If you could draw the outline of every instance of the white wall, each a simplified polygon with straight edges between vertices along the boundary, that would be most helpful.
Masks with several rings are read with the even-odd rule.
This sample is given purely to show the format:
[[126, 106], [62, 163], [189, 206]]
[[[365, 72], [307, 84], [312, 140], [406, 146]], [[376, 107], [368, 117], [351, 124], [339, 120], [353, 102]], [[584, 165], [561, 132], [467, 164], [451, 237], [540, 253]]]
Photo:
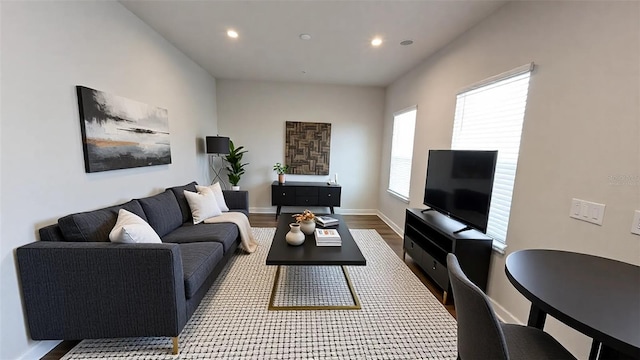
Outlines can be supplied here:
[[[244, 159], [251, 164], [247, 166], [247, 172], [240, 182], [241, 187], [249, 190], [251, 212], [275, 212], [275, 207], [271, 206], [271, 183], [278, 178], [272, 167], [277, 162], [284, 162], [285, 121], [327, 122], [332, 124], [331, 135], [330, 176], [287, 175], [287, 181], [325, 181], [338, 173], [338, 181], [342, 187], [342, 206], [335, 211], [341, 213], [375, 213], [377, 209], [377, 190], [379, 186], [380, 160], [380, 144], [384, 103], [384, 89], [377, 87], [296, 84], [292, 83], [245, 81], [218, 79], [217, 84], [219, 129], [221, 135], [230, 136], [236, 146], [243, 145], [248, 151]], [[282, 211], [296, 211], [301, 210], [286, 206]]]
[[[456, 92], [465, 86], [532, 61], [538, 65], [531, 79], [508, 236], [507, 253], [526, 248], [554, 248], [598, 255], [640, 265], [640, 237], [629, 234], [634, 210], [640, 208], [640, 7], [638, 2], [531, 2], [511, 2], [389, 86], [386, 97], [383, 156], [380, 178], [379, 201], [381, 212], [403, 227], [405, 205], [386, 193], [392, 112], [414, 104], [419, 105], [411, 188], [411, 207], [421, 207], [428, 149], [450, 147]], [[526, 322], [529, 304], [509, 283], [504, 273], [504, 255], [493, 254], [488, 293], [501, 307], [502, 316], [514, 315], [519, 322]], [[571, 197], [607, 204], [603, 227], [572, 219], [568, 217]], [[586, 337], [553, 320], [548, 320], [546, 329], [580, 358], [587, 358], [590, 342]], [[623, 183], [611, 182], [610, 176], [626, 175], [631, 179]]]
[[[1, 271], [0, 358], [5, 359], [38, 357], [56, 343], [30, 341], [27, 333], [16, 271], [15, 248], [36, 240], [36, 230], [69, 213], [89, 210], [156, 193], [168, 186], [183, 184], [192, 180], [206, 182], [208, 175], [206, 158], [196, 140], [217, 131], [214, 79], [117, 2], [2, 2], [1, 35], [1, 179], [0, 265]], [[171, 165], [87, 174], [84, 169], [79, 117], [75, 85], [82, 85], [168, 109], [172, 158]]]

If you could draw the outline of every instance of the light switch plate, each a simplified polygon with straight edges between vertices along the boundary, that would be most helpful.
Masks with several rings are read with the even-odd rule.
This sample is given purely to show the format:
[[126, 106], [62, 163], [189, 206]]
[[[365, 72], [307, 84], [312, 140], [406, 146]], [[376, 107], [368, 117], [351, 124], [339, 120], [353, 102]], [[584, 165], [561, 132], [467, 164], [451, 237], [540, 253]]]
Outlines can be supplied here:
[[573, 198], [572, 200], [570, 212], [569, 216], [576, 219], [599, 225], [602, 225], [603, 219], [604, 218], [605, 204], [601, 204], [579, 199]]
[[594, 203], [589, 203], [589, 213], [587, 222], [588, 221], [598, 225], [602, 225], [604, 214], [605, 209], [605, 205], [604, 204]]
[[631, 233], [638, 235], [640, 235], [640, 210], [635, 210], [635, 212], [634, 219], [632, 224]]
[[572, 201], [570, 211], [570, 217], [578, 219], [580, 218], [580, 214], [582, 205], [581, 200], [573, 198]]

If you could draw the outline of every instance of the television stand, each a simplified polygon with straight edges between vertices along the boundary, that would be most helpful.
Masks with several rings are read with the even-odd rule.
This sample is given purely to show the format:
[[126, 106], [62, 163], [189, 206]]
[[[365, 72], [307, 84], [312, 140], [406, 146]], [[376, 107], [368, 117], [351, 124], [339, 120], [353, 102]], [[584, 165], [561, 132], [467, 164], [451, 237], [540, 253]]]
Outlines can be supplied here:
[[470, 280], [484, 291], [486, 291], [489, 267], [492, 249], [492, 239], [484, 234], [474, 229], [459, 231], [463, 224], [436, 211], [423, 212], [419, 209], [407, 209], [404, 229], [403, 252], [403, 260], [407, 252], [415, 263], [444, 291], [443, 298], [443, 303], [447, 304], [447, 297], [451, 290], [446, 263], [446, 257], [449, 252], [456, 255], [462, 269]]

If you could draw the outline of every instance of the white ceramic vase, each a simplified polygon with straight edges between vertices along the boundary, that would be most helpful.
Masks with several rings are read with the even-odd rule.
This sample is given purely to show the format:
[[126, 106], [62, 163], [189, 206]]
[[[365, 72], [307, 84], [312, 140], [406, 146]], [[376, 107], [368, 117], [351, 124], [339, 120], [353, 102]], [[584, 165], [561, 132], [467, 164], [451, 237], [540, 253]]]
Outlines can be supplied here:
[[240, 186], [231, 186], [232, 191], [238, 191], [240, 190]]
[[303, 233], [307, 235], [311, 235], [313, 234], [315, 230], [316, 224], [314, 220], [305, 220], [307, 221], [303, 221], [300, 223], [300, 227]]
[[295, 246], [301, 245], [305, 240], [305, 235], [301, 230], [301, 225], [297, 223], [292, 223], [288, 226], [290, 226], [290, 231], [286, 234], [285, 239], [288, 244]]

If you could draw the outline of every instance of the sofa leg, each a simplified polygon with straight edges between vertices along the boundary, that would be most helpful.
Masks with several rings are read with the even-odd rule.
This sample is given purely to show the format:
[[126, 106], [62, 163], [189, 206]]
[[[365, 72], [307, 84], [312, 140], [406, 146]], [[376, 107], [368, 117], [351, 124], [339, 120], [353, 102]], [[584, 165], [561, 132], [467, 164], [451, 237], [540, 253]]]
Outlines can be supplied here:
[[174, 355], [178, 355], [179, 351], [179, 338], [177, 337], [172, 337], [173, 348], [172, 353]]

